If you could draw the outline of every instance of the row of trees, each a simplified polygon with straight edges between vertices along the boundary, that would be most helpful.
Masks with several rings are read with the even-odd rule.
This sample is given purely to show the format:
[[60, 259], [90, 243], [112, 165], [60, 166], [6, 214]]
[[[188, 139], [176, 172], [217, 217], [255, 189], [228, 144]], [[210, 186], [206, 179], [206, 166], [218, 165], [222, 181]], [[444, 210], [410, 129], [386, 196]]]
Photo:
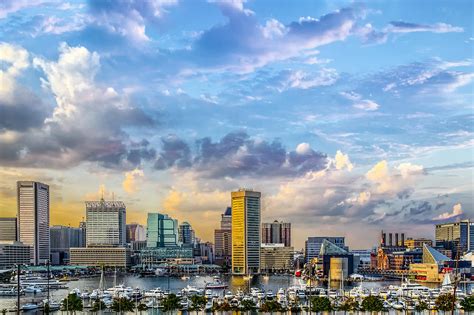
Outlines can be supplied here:
[[[314, 312], [320, 312], [337, 310], [340, 311], [358, 311], [379, 312], [384, 310], [383, 300], [376, 296], [368, 296], [360, 303], [352, 298], [346, 299], [339, 307], [334, 307], [329, 298], [316, 296], [310, 299], [310, 310]], [[134, 311], [136, 307], [139, 311], [146, 310], [148, 306], [141, 304], [135, 306], [134, 302], [126, 298], [117, 298], [113, 300], [111, 308], [114, 312], [122, 313]], [[73, 312], [83, 310], [82, 300], [75, 294], [70, 294], [63, 301], [63, 310]], [[454, 303], [454, 296], [451, 294], [442, 294], [435, 300], [436, 309], [443, 311], [452, 311]], [[174, 294], [170, 294], [163, 300], [162, 305], [165, 312], [176, 310], [180, 308], [180, 298]], [[191, 304], [189, 311], [199, 311], [204, 309], [207, 301], [204, 296], [195, 295], [190, 298]], [[288, 311], [281, 306], [277, 301], [266, 301], [261, 306], [259, 310], [262, 312], [275, 312]], [[466, 312], [474, 312], [474, 296], [469, 296], [461, 300], [460, 304]], [[256, 304], [251, 300], [243, 300], [239, 309], [243, 311], [253, 311], [257, 310]], [[229, 303], [225, 302], [219, 305], [215, 304], [212, 311], [229, 311], [236, 310]], [[94, 302], [91, 310], [94, 312], [106, 309], [105, 303], [99, 300]], [[415, 306], [415, 311], [422, 311], [428, 309], [428, 304], [421, 302]], [[289, 310], [294, 311], [301, 311], [300, 306], [292, 306]]]

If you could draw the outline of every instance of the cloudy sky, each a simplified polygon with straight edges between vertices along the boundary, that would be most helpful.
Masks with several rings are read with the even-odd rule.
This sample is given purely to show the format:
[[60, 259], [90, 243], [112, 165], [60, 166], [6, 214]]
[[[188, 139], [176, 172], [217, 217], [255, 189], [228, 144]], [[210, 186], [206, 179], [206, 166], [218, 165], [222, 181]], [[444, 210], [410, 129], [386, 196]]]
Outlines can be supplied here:
[[146, 212], [159, 211], [190, 222], [202, 239], [212, 240], [222, 212], [230, 202], [230, 191], [245, 186], [263, 192], [262, 213], [264, 221], [277, 219], [293, 222], [294, 244], [299, 249], [307, 236], [343, 235], [354, 249], [376, 245], [380, 229], [404, 232], [411, 236], [433, 237], [435, 223], [473, 217], [473, 167], [473, 6], [471, 1], [373, 1], [366, 3], [338, 1], [193, 1], [187, 0], [58, 2], [47, 0], [7, 0], [0, 3], [0, 215], [16, 215], [16, 180], [37, 180], [51, 185], [52, 224], [77, 224], [85, 214], [84, 201], [104, 197], [123, 200], [126, 204], [128, 221], [146, 222]]

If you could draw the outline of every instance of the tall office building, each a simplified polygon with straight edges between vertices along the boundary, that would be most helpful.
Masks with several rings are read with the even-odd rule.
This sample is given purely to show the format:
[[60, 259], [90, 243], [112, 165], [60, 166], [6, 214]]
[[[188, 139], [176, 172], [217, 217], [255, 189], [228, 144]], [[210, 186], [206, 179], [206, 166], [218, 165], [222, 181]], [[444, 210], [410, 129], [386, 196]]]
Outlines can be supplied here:
[[49, 190], [49, 186], [39, 182], [29, 181], [19, 181], [17, 184], [17, 226], [18, 240], [24, 244], [30, 246], [31, 250], [30, 257], [31, 263], [35, 265], [46, 263], [50, 258], [50, 252], [49, 209], [50, 205]]
[[121, 201], [106, 201], [102, 199], [99, 201], [86, 201], [86, 220], [87, 224], [86, 233], [86, 237], [87, 247], [121, 247], [126, 245], [126, 205]]
[[185, 246], [191, 246], [194, 244], [195, 240], [195, 233], [191, 226], [188, 222], [184, 222], [178, 226], [178, 242]]
[[310, 262], [313, 258], [319, 257], [319, 256], [323, 242], [326, 240], [341, 248], [345, 250], [349, 250], [345, 246], [345, 238], [343, 237], [308, 237], [308, 238], [305, 242], [305, 260], [306, 262]]
[[231, 193], [232, 221], [232, 272], [235, 274], [249, 274], [258, 273], [260, 269], [260, 248], [261, 240], [260, 231], [261, 233], [260, 225], [261, 209], [260, 207], [261, 193], [250, 190], [241, 189]]
[[129, 243], [140, 241], [146, 241], [146, 229], [144, 226], [137, 223], [126, 224], [126, 242]]
[[0, 218], [0, 243], [7, 242], [15, 242], [17, 239], [17, 219], [13, 217], [4, 217]]
[[178, 224], [177, 220], [172, 218], [165, 214], [153, 213], [148, 213], [147, 224], [147, 248], [177, 247], [179, 243], [178, 240]]
[[278, 222], [276, 219], [273, 223], [262, 223], [262, 244], [284, 244], [285, 247], [291, 247], [291, 223]]
[[451, 258], [455, 259], [458, 251], [460, 256], [469, 249], [470, 245], [470, 224], [469, 220], [465, 220], [458, 222], [441, 224], [437, 224], [435, 230], [435, 245], [437, 249], [451, 250], [453, 254]]
[[232, 250], [232, 212], [231, 207], [227, 207], [225, 211], [221, 216], [220, 228], [215, 230], [215, 236], [214, 234], [215, 242], [215, 253], [216, 263], [222, 265], [230, 265], [230, 262]]

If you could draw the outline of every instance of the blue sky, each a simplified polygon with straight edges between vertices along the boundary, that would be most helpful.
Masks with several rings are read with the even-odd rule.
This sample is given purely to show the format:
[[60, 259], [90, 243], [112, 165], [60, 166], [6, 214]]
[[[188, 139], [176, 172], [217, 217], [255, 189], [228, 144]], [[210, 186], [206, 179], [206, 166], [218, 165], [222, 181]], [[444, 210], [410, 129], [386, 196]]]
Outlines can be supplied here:
[[52, 186], [52, 223], [76, 225], [84, 213], [83, 200], [99, 197], [101, 191], [126, 201], [129, 221], [145, 222], [146, 212], [161, 211], [191, 223], [203, 239], [212, 240], [212, 231], [230, 200], [230, 191], [240, 187], [252, 187], [263, 192], [263, 220], [281, 219], [293, 222], [295, 246], [300, 248], [306, 236], [344, 235], [353, 247], [368, 247], [377, 242], [379, 229], [402, 229], [410, 236], [432, 237], [435, 223], [473, 217], [473, 4], [469, 1], [372, 1], [368, 2], [326, 1], [79, 1], [63, 2], [37, 0], [3, 2], [0, 6], [0, 100], [0, 211], [6, 215], [15, 214], [15, 180], [36, 178]]

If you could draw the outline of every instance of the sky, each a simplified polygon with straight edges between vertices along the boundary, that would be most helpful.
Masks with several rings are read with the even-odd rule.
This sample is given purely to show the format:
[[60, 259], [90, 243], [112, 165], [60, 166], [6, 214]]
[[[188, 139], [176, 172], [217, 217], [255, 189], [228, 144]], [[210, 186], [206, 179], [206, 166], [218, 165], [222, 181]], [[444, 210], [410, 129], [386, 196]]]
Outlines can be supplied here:
[[105, 198], [125, 201], [128, 222], [146, 223], [147, 212], [167, 213], [181, 221], [188, 221], [201, 239], [213, 241], [213, 230], [219, 226], [220, 215], [230, 204], [230, 192], [241, 187], [262, 191], [262, 221], [284, 220], [292, 223], [294, 247], [301, 249], [307, 236], [343, 236], [352, 248], [370, 248], [378, 243], [380, 230], [406, 233], [407, 237], [434, 237], [434, 224], [474, 218], [473, 201], [474, 150], [473, 145], [474, 46], [472, 1], [295, 1], [245, 0], [226, 1], [150, 0], [91, 1], [9, 0], [0, 3], [0, 216], [16, 215], [16, 180], [36, 180], [50, 185], [51, 223], [76, 226], [85, 215], [84, 201]]

